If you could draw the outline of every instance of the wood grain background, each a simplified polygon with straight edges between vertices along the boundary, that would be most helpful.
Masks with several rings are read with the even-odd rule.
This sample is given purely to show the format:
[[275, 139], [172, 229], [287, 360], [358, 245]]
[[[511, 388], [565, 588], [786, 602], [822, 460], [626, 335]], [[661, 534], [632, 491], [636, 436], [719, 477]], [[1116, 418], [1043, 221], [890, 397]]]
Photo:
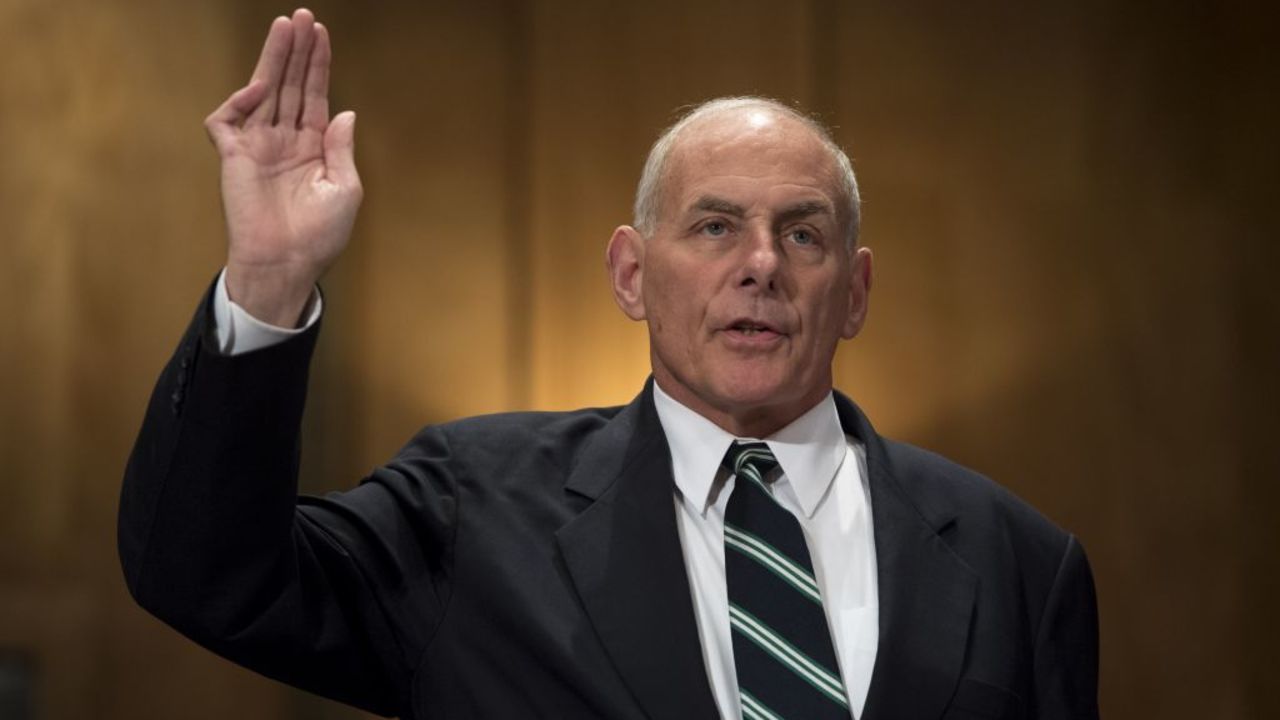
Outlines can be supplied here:
[[[997, 478], [1082, 538], [1094, 564], [1102, 611], [1103, 709], [1108, 718], [1277, 718], [1278, 453], [1276, 168], [1280, 166], [1275, 19], [1248, 3], [927, 3], [743, 0], [383, 2], [314, 4], [335, 38], [334, 107], [358, 109], [357, 152], [367, 196], [351, 249], [327, 279], [328, 311], [307, 415], [306, 488], [314, 492], [348, 486], [426, 423], [512, 408], [562, 408], [626, 402], [647, 375], [646, 335], [612, 306], [602, 262], [604, 242], [628, 212], [645, 149], [679, 106], [721, 94], [758, 93], [798, 102], [831, 123], [854, 159], [865, 194], [864, 240], [877, 254], [869, 329], [838, 356], [838, 385], [861, 402], [881, 432], [933, 448]], [[153, 380], [223, 256], [216, 159], [203, 136], [201, 118], [247, 78], [268, 22], [290, 7], [249, 1], [0, 0], [0, 549], [0, 651], [17, 651], [36, 672], [36, 718], [342, 719], [355, 713], [293, 692], [212, 657], [134, 608], [123, 587], [113, 545], [119, 477]]]

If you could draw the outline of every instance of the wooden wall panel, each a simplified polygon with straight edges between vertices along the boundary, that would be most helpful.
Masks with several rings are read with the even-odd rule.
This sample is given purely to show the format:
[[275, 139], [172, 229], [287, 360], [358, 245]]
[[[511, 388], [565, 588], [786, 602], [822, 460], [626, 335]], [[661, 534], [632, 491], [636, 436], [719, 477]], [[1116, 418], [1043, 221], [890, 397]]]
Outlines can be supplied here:
[[1262, 148], [1262, 133], [1231, 139], [1233, 117], [1276, 110], [1274, 101], [1239, 111], [1231, 86], [1247, 95], [1266, 84], [1266, 65], [1238, 61], [1240, 18], [1220, 9], [1182, 7], [1154, 15], [1078, 6], [1039, 9], [935, 3], [928, 6], [848, 5], [839, 12], [838, 110], [865, 186], [866, 242], [877, 250], [877, 283], [869, 332], [840, 358], [840, 374], [886, 431], [928, 445], [991, 474], [1083, 538], [1099, 583], [1103, 629], [1103, 703], [1108, 716], [1249, 717], [1256, 716], [1247, 678], [1263, 669], [1247, 666], [1242, 651], [1251, 636], [1244, 558], [1257, 540], [1248, 497], [1276, 497], [1270, 487], [1257, 496], [1239, 460], [1247, 451], [1240, 431], [1246, 424], [1275, 422], [1243, 414], [1241, 404], [1259, 378], [1241, 377], [1237, 264], [1262, 246], [1249, 230], [1257, 218], [1231, 185], [1246, 163], [1230, 149], [1236, 141]]
[[0, 488], [0, 563], [0, 643], [29, 652], [36, 672], [35, 713], [46, 719], [96, 717], [272, 717], [283, 695], [278, 688], [201, 652], [134, 607], [123, 587], [114, 550], [114, 511], [125, 457], [153, 379], [223, 254], [216, 190], [216, 164], [199, 123], [217, 96], [231, 86], [226, 8], [220, 4], [16, 2], [0, 4], [0, 152], [7, 159], [0, 169], [0, 319], [0, 373], [4, 378], [0, 410], [0, 440], [6, 477]]
[[510, 401], [507, 375], [508, 299], [504, 279], [508, 221], [506, 123], [509, 113], [504, 2], [414, 4], [382, 9], [344, 6], [337, 9], [339, 63], [335, 79], [342, 104], [358, 110], [358, 159], [368, 194], [350, 256], [354, 268], [340, 268], [333, 289], [335, 303], [351, 303], [360, 309], [342, 324], [326, 329], [326, 339], [348, 358], [343, 371], [354, 373], [364, 395], [357, 415], [364, 424], [362, 448], [371, 462], [384, 460], [424, 424], [508, 408]]
[[73, 58], [57, 63], [34, 51], [43, 44], [57, 41], [54, 13], [32, 2], [0, 5], [0, 58], [7, 70], [0, 81], [0, 147], [8, 161], [0, 167], [0, 218], [6, 262], [0, 264], [0, 302], [5, 309], [27, 308], [28, 313], [4, 312], [0, 324], [4, 336], [24, 343], [6, 342], [2, 356], [5, 375], [23, 382], [6, 382], [6, 402], [0, 403], [0, 457], [6, 466], [25, 469], [26, 481], [0, 485], [0, 549], [7, 571], [37, 571], [60, 552], [75, 521], [69, 516], [73, 494], [67, 453], [57, 452], [71, 413], [71, 349], [75, 327], [71, 270], [75, 250], [67, 195], [77, 181], [78, 149], [72, 139], [67, 105], [73, 100], [62, 83], [49, 83], [48, 77], [67, 78], [76, 72]]

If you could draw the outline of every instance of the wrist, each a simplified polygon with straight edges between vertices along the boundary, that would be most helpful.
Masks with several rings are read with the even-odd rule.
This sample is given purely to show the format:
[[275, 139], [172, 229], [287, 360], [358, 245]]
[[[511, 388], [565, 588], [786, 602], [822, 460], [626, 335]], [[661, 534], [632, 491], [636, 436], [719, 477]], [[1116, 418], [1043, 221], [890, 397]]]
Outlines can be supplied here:
[[316, 273], [303, 270], [279, 267], [247, 266], [229, 262], [225, 274], [225, 281], [228, 298], [256, 319], [262, 322], [284, 328], [297, 328], [303, 315], [319, 277]]

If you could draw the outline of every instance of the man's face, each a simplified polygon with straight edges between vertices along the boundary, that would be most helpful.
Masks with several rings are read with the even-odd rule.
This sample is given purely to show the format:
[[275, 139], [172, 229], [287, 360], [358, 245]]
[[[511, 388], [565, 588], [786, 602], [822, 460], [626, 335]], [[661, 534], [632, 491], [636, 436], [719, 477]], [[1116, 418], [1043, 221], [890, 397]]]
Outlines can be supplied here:
[[[623, 287], [617, 297], [630, 316], [648, 320], [654, 377], [664, 391], [735, 434], [762, 436], [772, 433], [817, 403], [831, 388], [831, 365], [838, 340], [855, 336], [862, 324], [870, 278], [870, 251], [848, 252], [836, 165], [820, 141], [802, 123], [761, 110], [745, 110], [705, 120], [683, 131], [671, 153], [658, 225], [651, 237], [628, 236], [635, 249], [634, 302]], [[611, 243], [610, 264], [619, 256]]]

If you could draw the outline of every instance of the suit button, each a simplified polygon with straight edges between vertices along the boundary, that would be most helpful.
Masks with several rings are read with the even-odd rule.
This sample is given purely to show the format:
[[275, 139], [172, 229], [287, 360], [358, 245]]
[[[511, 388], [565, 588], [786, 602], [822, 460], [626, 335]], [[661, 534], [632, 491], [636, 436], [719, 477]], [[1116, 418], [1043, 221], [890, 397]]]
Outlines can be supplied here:
[[181, 404], [183, 397], [181, 389], [174, 391], [171, 397], [172, 402], [175, 407]]
[[184, 355], [180, 360], [180, 368], [185, 369], [189, 368], [190, 364], [190, 357]]

